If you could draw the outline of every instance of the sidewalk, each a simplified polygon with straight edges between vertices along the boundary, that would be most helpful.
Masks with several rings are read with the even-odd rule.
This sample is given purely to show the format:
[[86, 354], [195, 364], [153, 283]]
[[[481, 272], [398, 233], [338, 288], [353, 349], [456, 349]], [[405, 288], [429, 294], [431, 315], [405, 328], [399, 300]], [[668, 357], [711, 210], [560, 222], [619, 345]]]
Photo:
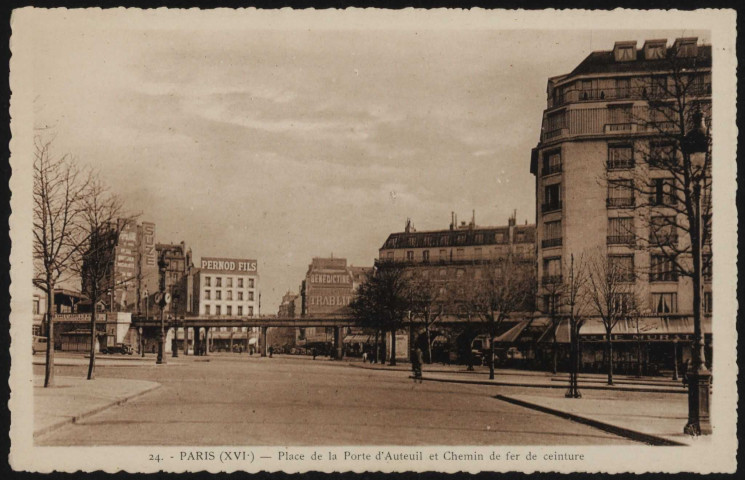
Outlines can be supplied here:
[[508, 394], [496, 395], [497, 399], [579, 422], [622, 436], [653, 445], [689, 445], [702, 440], [683, 434], [683, 428], [687, 420], [687, 396], [670, 394], [661, 399], [657, 396], [649, 399], [608, 397], [607, 392], [584, 391], [580, 388], [583, 397], [579, 399], [565, 398], [564, 391], [549, 390], [543, 391], [538, 395]]
[[[144, 357], [137, 355], [130, 356], [97, 354], [96, 359], [96, 366], [116, 366], [155, 365], [156, 355], [152, 354], [148, 354]], [[83, 365], [87, 366], [89, 363], [89, 356], [80, 354], [73, 356], [55, 354], [54, 365], [71, 366], [79, 366]], [[45, 365], [46, 359], [44, 354], [34, 355], [32, 361], [33, 365]], [[175, 359], [169, 356], [167, 359], [167, 364], [171, 364], [178, 365], [183, 363], [177, 358]]]
[[120, 405], [133, 398], [137, 397], [160, 387], [159, 383], [140, 380], [129, 380], [109, 378], [100, 378], [90, 381], [83, 378], [55, 376], [55, 387], [43, 388], [43, 376], [34, 376], [34, 434], [35, 438], [66, 424], [73, 423], [81, 419], [116, 405]]

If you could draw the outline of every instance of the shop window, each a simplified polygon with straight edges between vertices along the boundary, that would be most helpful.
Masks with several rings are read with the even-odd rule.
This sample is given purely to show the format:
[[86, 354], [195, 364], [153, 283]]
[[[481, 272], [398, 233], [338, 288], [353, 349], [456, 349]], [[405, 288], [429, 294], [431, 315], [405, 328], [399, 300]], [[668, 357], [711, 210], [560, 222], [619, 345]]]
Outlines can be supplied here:
[[673, 313], [677, 313], [677, 293], [652, 293], [651, 305], [653, 313], [658, 314]]

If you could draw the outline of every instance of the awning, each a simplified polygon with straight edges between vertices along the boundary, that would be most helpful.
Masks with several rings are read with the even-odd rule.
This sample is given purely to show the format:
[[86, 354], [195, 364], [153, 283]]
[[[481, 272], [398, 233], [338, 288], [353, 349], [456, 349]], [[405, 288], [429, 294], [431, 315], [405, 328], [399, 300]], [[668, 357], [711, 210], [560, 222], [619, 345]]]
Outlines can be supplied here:
[[348, 344], [353, 344], [358, 343], [362, 344], [375, 342], [373, 336], [366, 334], [354, 334], [352, 335], [348, 335], [343, 339], [343, 343]]
[[[647, 341], [662, 341], [689, 340], [693, 334], [693, 320], [691, 316], [680, 316], [646, 317], [639, 318], [638, 330], [635, 319], [623, 319], [614, 326], [612, 334], [614, 341], [635, 340], [638, 336]], [[586, 319], [580, 329], [580, 335], [583, 341], [599, 341], [605, 338], [605, 327], [601, 319], [597, 318]], [[556, 339], [558, 343], [569, 343], [570, 335], [569, 319], [562, 319], [556, 327]], [[704, 334], [711, 334], [711, 317], [703, 317], [702, 322], [702, 329]], [[550, 326], [543, 335], [539, 338], [539, 342], [553, 342], [552, 330]]]
[[495, 343], [514, 343], [529, 324], [529, 321], [520, 321], [514, 326], [502, 334], [495, 338]]

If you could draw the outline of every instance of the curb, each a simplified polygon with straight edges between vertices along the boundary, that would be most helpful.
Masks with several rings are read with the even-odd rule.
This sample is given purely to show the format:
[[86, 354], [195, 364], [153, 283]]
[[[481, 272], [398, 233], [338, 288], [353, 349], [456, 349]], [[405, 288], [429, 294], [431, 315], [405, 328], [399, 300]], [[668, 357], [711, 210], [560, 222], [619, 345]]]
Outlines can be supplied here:
[[620, 436], [643, 443], [655, 446], [687, 446], [686, 444], [667, 439], [660, 436], [645, 433], [611, 424], [574, 414], [517, 399], [502, 395], [496, 395], [494, 398], [513, 404], [545, 413], [553, 415], [586, 425]]
[[129, 396], [111, 402], [74, 416], [64, 419], [42, 428], [34, 431], [33, 436], [34, 439], [68, 424], [74, 424], [86, 418], [101, 412], [109, 408], [122, 405], [131, 400], [151, 392], [161, 387], [161, 384], [157, 384], [147, 389]]
[[[534, 388], [564, 389], [567, 388], [567, 384], [546, 384], [524, 383], [472, 380], [450, 379], [431, 377], [423, 377], [423, 380], [447, 383], [472, 384], [480, 385], [503, 386]], [[611, 387], [595, 385], [586, 385], [580, 384], [580, 389], [593, 390], [620, 391], [652, 393], [666, 393], [687, 394], [686, 390], [655, 388], [641, 388], [618, 386]]]

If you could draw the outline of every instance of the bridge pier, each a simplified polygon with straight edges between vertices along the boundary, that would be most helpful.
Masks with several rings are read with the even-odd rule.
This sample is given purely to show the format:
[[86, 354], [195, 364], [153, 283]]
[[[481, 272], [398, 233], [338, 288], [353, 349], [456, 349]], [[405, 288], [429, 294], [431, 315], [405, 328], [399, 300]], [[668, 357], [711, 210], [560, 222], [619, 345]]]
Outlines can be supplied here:
[[189, 328], [185, 327], [182, 329], [184, 330], [183, 335], [184, 339], [183, 340], [184, 342], [183, 353], [185, 356], [188, 355], [189, 345]]
[[201, 347], [200, 328], [198, 327], [194, 327], [194, 355], [196, 356], [200, 356], [201, 354]]
[[260, 326], [260, 337], [259, 341], [260, 345], [259, 346], [261, 354], [260, 353], [261, 357], [266, 357], [268, 348], [267, 345], [267, 333], [268, 327], [264, 326]]
[[175, 326], [173, 327], [174, 333], [172, 345], [172, 357], [174, 358], [178, 358], [178, 328], [179, 327]]
[[205, 331], [204, 342], [205, 342], [204, 355], [209, 357], [210, 353], [210, 346], [211, 348], [209, 336], [210, 328], [211, 327], [204, 327]]
[[342, 328], [338, 326], [334, 327], [334, 336], [333, 334], [334, 341], [334, 354], [335, 352], [334, 358], [337, 360], [343, 360], [343, 340], [341, 337]]

